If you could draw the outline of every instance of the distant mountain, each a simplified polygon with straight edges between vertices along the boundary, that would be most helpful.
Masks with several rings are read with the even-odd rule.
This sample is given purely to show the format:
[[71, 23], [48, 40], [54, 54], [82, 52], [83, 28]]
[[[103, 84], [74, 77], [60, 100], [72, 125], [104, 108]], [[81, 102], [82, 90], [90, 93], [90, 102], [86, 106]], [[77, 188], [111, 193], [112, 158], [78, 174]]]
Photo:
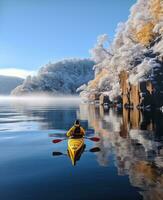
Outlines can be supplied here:
[[23, 83], [24, 79], [18, 77], [4, 76], [0, 75], [0, 94], [2, 95], [6, 95], [11, 93], [11, 91], [19, 85], [21, 85]]
[[22, 85], [19, 86], [12, 91], [12, 95], [20, 95], [38, 93], [48, 93], [56, 95], [61, 94], [67, 94], [65, 95], [71, 94], [75, 94], [77, 89], [77, 88], [86, 83], [93, 78], [94, 74], [93, 69], [92, 69], [94, 65], [94, 61], [93, 61], [89, 59], [78, 59], [72, 58], [74, 59], [66, 59], [59, 61], [55, 63], [50, 63], [41, 68], [36, 76], [30, 77], [32, 76], [28, 76], [25, 80]]

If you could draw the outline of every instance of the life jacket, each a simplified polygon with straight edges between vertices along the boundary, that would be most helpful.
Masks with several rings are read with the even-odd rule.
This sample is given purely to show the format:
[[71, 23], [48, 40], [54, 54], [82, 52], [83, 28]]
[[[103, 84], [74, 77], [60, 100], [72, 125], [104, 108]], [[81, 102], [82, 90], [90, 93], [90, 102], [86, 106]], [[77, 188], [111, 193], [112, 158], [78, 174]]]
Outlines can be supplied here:
[[74, 133], [73, 131], [73, 136], [80, 136], [81, 134], [80, 130], [80, 126], [75, 126]]

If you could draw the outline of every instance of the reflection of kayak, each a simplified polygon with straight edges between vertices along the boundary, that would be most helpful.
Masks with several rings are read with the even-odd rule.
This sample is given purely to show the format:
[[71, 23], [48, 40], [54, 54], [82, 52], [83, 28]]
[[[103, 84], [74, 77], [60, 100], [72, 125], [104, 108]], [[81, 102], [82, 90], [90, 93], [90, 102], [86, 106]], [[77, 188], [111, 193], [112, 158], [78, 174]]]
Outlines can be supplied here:
[[76, 161], [79, 160], [82, 153], [84, 149], [84, 138], [72, 138], [68, 140], [68, 152], [72, 162], [72, 165], [75, 165]]

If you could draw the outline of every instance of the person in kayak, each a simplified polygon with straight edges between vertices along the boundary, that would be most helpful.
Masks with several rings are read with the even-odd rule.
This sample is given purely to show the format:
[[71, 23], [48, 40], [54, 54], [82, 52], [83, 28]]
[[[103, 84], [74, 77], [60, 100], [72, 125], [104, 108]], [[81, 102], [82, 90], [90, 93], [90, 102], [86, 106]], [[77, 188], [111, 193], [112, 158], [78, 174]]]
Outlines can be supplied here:
[[67, 136], [70, 137], [83, 137], [85, 135], [85, 131], [84, 128], [80, 126], [80, 121], [78, 120], [76, 120], [74, 124], [69, 130], [67, 133]]

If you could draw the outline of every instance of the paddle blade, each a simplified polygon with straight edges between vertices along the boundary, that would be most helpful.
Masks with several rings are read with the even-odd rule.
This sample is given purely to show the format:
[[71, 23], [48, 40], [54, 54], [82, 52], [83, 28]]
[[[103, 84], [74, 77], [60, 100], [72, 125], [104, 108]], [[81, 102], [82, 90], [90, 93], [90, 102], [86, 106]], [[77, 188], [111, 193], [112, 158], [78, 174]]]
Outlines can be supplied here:
[[53, 152], [52, 155], [55, 156], [59, 156], [64, 154], [60, 152], [59, 152]]
[[101, 139], [97, 137], [90, 137], [92, 138], [87, 138], [90, 139], [92, 141], [97, 142]]
[[89, 150], [89, 151], [94, 153], [97, 152], [101, 151], [102, 150], [98, 147], [95, 147]]
[[60, 139], [55, 139], [51, 141], [54, 143], [58, 143], [64, 140]]

